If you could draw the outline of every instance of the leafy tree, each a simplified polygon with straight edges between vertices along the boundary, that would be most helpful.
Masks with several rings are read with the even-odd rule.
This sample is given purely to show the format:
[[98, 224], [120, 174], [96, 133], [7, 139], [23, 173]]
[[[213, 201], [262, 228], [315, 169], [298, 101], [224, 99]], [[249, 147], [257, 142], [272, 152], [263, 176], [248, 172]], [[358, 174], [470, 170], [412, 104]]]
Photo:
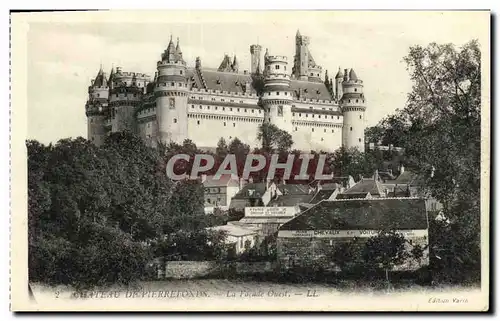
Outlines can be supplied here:
[[363, 153], [354, 148], [348, 149], [341, 147], [334, 152], [329, 159], [331, 168], [335, 176], [352, 176], [353, 178], [358, 179], [360, 175], [364, 177], [371, 177], [375, 171], [379, 168], [380, 164], [372, 153]]
[[275, 150], [282, 151], [289, 151], [293, 143], [292, 136], [287, 132], [278, 128], [276, 125], [265, 122], [259, 126], [257, 138], [262, 144], [262, 149], [267, 152], [271, 153]]

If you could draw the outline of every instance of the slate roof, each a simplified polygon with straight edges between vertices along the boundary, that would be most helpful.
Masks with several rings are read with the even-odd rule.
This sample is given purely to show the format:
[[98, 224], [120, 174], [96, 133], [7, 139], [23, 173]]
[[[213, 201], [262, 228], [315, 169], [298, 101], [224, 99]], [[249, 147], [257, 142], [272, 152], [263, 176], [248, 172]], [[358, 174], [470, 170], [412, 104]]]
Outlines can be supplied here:
[[251, 197], [249, 192], [250, 190], [254, 190], [253, 198], [254, 197], [262, 197], [265, 192], [266, 192], [266, 183], [250, 183], [246, 185], [232, 198], [237, 199], [247, 199]]
[[349, 194], [338, 194], [336, 197], [337, 200], [350, 199], [359, 199], [366, 198], [368, 194], [369, 193], [351, 193]]
[[324, 200], [326, 200], [333, 194], [335, 190], [333, 189], [322, 189], [316, 193], [309, 203], [314, 204], [316, 204]]
[[314, 196], [314, 194], [289, 194], [287, 195], [281, 195], [274, 199], [269, 202], [268, 206], [295, 206], [299, 204], [300, 203], [308, 203]]
[[[295, 98], [305, 99], [333, 100], [326, 85], [322, 82], [313, 82], [307, 81], [291, 80], [290, 89], [295, 92]], [[297, 92], [298, 94], [300, 90], [300, 97], [297, 97]]]
[[395, 183], [400, 184], [407, 184], [418, 185], [422, 183], [418, 178], [417, 174], [414, 173], [410, 171], [406, 170], [396, 178]]
[[356, 200], [346, 200], [324, 201], [313, 207], [307, 210], [282, 226], [280, 230], [339, 230], [374, 229], [372, 230], [393, 229], [403, 230], [412, 229], [428, 229], [428, 224], [425, 200], [414, 198], [380, 198], [376, 199]]
[[361, 193], [369, 193], [372, 195], [381, 195], [383, 190], [381, 183], [372, 179], [364, 179], [345, 191], [344, 194]]
[[[239, 73], [231, 72], [220, 72], [216, 70], [206, 69], [201, 70], [207, 89], [210, 90], [216, 90], [237, 93], [256, 93], [255, 89], [250, 85], [250, 92], [245, 92], [245, 82], [252, 84], [252, 78], [250, 74]], [[194, 73], [193, 75], [198, 86], [198, 88], [204, 88], [202, 84], [201, 80], [198, 74]]]
[[207, 176], [204, 182], [203, 181], [203, 186], [206, 188], [212, 187], [233, 186], [237, 186], [239, 185], [239, 181], [237, 177], [233, 178], [231, 175], [227, 174], [228, 175], [221, 175], [220, 179], [215, 179], [214, 176]]

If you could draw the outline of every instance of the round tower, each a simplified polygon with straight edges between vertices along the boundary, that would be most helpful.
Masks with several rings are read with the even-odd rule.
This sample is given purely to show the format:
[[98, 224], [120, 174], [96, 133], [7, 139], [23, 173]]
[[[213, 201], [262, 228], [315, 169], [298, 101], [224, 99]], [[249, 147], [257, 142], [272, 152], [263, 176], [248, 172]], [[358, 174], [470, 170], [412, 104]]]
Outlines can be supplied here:
[[111, 128], [112, 132], [128, 131], [136, 133], [136, 123], [135, 112], [141, 103], [141, 100], [145, 90], [146, 85], [149, 79], [145, 74], [140, 74], [132, 72], [123, 72], [118, 66], [110, 84], [109, 96], [109, 100], [111, 124]]
[[343, 141], [343, 146], [347, 148], [357, 148], [363, 153], [365, 149], [364, 139], [365, 123], [365, 112], [366, 108], [365, 103], [366, 102], [363, 91], [363, 81], [359, 79], [352, 68], [349, 73], [346, 68], [342, 85], [343, 94], [340, 101], [340, 105], [343, 113], [343, 133], [342, 137]]
[[101, 67], [95, 79], [92, 80], [88, 90], [89, 95], [85, 107], [87, 119], [87, 133], [88, 139], [98, 146], [102, 145], [106, 136], [105, 123], [106, 114], [108, 110], [108, 98], [109, 88], [106, 76]]
[[264, 88], [261, 101], [265, 111], [265, 120], [283, 130], [292, 133], [292, 114], [291, 107], [293, 99], [293, 94], [291, 89], [290, 91], [290, 77], [287, 72], [287, 66], [288, 64], [287, 57], [283, 56], [269, 56], [266, 50], [265, 61]]
[[340, 101], [342, 97], [343, 92], [342, 91], [342, 84], [344, 76], [342, 72], [340, 66], [339, 69], [335, 77], [335, 99], [336, 101]]
[[157, 66], [158, 76], [155, 88], [156, 104], [157, 139], [165, 143], [175, 142], [176, 143], [182, 143], [188, 136], [187, 102], [188, 98], [188, 83], [186, 74], [187, 70], [186, 64], [182, 57], [182, 53], [179, 44], [179, 40], [177, 40], [177, 45], [175, 48], [171, 38], [167, 48], [161, 56], [161, 61], [157, 61]]

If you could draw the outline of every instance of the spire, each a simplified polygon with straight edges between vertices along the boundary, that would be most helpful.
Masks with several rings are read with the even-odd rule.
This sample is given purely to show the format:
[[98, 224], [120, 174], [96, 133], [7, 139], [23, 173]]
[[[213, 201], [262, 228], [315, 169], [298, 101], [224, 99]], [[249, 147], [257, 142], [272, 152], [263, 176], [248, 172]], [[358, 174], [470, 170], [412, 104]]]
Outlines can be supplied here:
[[170, 40], [168, 45], [167, 48], [162, 55], [162, 60], [174, 61], [175, 60], [176, 52], [172, 38], [172, 35], [170, 35]]
[[111, 87], [112, 82], [114, 78], [115, 71], [114, 70], [114, 65], [112, 65], [112, 69], [111, 69], [109, 78], [108, 79], [108, 87]]
[[356, 73], [355, 74], [354, 69], [351, 68], [350, 72], [349, 73], [349, 79], [352, 80], [358, 80]]
[[105, 86], [106, 82], [107, 84], [107, 79], [104, 78], [106, 77], [105, 75], [102, 68], [102, 64], [100, 64], [100, 68], [96, 77], [93, 84], [94, 87], [98, 87]]
[[327, 69], [325, 72], [325, 79], [324, 81], [325, 85], [329, 86], [329, 82], [328, 71]]
[[340, 65], [337, 73], [335, 77], [335, 79], [342, 79], [344, 76], [340, 67]]
[[296, 36], [297, 38], [301, 37], [301, 35], [299, 29], [297, 29]]
[[232, 66], [231, 66], [234, 72], [238, 72], [239, 66], [236, 55], [235, 54], [233, 61]]

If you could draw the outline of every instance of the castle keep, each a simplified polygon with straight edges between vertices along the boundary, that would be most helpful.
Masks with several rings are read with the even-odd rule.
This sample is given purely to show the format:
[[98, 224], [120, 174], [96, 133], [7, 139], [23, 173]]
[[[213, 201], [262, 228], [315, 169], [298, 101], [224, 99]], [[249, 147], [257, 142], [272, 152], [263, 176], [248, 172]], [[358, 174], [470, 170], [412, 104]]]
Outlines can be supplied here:
[[250, 71], [241, 71], [237, 58], [225, 55], [218, 69], [205, 68], [198, 56], [194, 68], [188, 67], [184, 61], [178, 38], [175, 46], [172, 38], [157, 64], [157, 70], [153, 79], [144, 74], [124, 71], [120, 68], [112, 69], [109, 78], [101, 68], [88, 89], [89, 96], [85, 107], [88, 120], [88, 139], [99, 145], [109, 133], [126, 130], [135, 132], [149, 145], [154, 147], [158, 141], [182, 143], [186, 139], [190, 139], [201, 148], [214, 148], [221, 137], [229, 141], [236, 137], [253, 147], [258, 146], [257, 135], [259, 125], [267, 121], [292, 134], [294, 144], [292, 148], [305, 151], [333, 151], [342, 146], [355, 147], [364, 152], [365, 106], [366, 101], [363, 92], [363, 81], [359, 79], [353, 69], [339, 69], [334, 79], [329, 78], [327, 70], [322, 77], [322, 67], [317, 65], [309, 49], [309, 38], [297, 31], [295, 56], [291, 71], [287, 57], [270, 55], [267, 49], [262, 56], [262, 46], [250, 45], [251, 61]]

